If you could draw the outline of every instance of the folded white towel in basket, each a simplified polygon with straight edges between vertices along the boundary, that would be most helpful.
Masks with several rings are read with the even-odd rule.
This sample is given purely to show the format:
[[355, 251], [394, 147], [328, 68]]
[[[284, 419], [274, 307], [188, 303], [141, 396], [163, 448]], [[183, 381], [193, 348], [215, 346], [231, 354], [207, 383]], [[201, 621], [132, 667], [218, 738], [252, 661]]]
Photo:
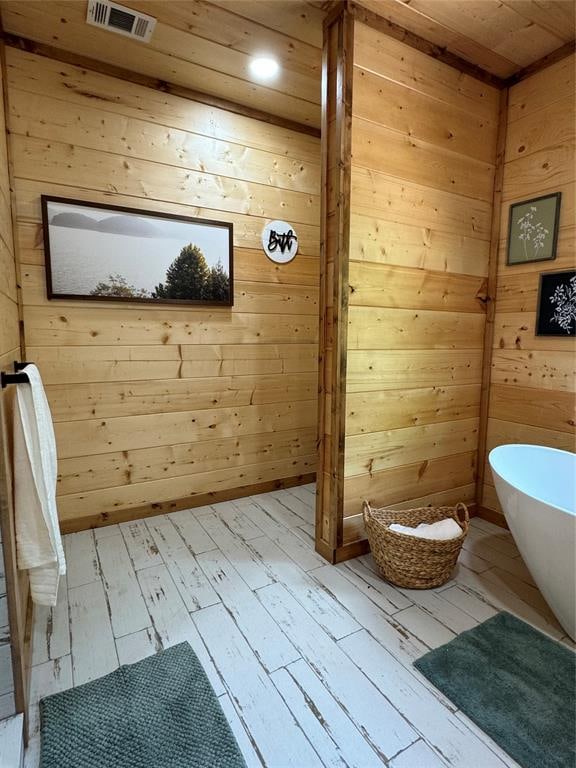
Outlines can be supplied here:
[[422, 523], [415, 527], [409, 527], [394, 523], [389, 526], [389, 529], [395, 532], [414, 537], [426, 539], [441, 540], [449, 540], [459, 537], [462, 533], [462, 529], [453, 518], [449, 518], [430, 524], [426, 523]]

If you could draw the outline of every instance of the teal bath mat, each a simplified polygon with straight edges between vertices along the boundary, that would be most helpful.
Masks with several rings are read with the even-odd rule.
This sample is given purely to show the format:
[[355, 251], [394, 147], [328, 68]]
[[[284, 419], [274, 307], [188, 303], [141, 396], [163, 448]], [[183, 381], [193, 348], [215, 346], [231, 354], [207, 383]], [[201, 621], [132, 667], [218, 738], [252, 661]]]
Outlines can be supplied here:
[[41, 751], [40, 768], [247, 768], [215, 694], [198, 659], [187, 643], [182, 643], [131, 665], [124, 666], [102, 678], [44, 699], [40, 702], [41, 722]]
[[462, 711], [524, 768], [574, 768], [576, 764], [576, 696], [576, 658], [573, 652], [506, 612], [501, 613], [417, 660], [414, 665]]

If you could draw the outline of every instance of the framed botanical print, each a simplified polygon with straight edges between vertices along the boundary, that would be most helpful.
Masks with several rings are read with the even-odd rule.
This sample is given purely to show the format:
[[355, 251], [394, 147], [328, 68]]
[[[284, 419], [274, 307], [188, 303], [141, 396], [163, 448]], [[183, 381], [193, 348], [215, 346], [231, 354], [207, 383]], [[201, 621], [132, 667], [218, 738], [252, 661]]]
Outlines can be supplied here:
[[510, 205], [508, 236], [507, 259], [507, 265], [511, 265], [550, 260], [554, 259], [556, 255], [561, 199], [561, 193], [559, 192]]

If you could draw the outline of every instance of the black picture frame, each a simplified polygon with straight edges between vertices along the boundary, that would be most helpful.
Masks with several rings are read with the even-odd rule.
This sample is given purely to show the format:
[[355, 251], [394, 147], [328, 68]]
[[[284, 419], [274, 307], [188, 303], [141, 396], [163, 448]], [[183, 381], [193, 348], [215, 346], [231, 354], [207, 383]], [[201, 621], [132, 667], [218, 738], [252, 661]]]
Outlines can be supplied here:
[[[576, 336], [576, 269], [570, 270], [559, 270], [540, 274], [535, 332], [535, 336], [551, 336], [569, 338]], [[566, 300], [562, 302], [553, 300], [558, 289], [562, 290], [562, 295]], [[559, 317], [558, 310], [562, 310]]]
[[[507, 241], [506, 262], [506, 266], [514, 266], [553, 260], [556, 258], [562, 194], [561, 192], [556, 192], [521, 201], [511, 204], [509, 209]], [[515, 215], [518, 209], [538, 204], [548, 200], [554, 200], [555, 209], [552, 223], [548, 225], [553, 227], [552, 237], [548, 254], [539, 258], [531, 258], [521, 259], [513, 258], [512, 250], [513, 238], [516, 227]]]
[[[70, 198], [42, 195], [41, 199], [42, 221], [44, 244], [47, 296], [49, 300], [73, 300], [107, 302], [123, 302], [153, 304], [175, 304], [187, 306], [232, 307], [234, 302], [234, 265], [233, 224], [229, 222], [182, 216], [180, 215], [102, 203], [89, 202]], [[227, 245], [223, 257], [228, 260], [228, 290], [226, 298], [221, 300], [144, 296], [146, 295], [98, 295], [58, 290], [54, 284], [54, 265], [56, 257], [50, 238], [50, 204], [99, 211], [107, 211], [114, 215], [124, 215], [141, 219], [153, 219], [160, 222], [175, 222], [202, 227], [222, 229], [227, 232]]]

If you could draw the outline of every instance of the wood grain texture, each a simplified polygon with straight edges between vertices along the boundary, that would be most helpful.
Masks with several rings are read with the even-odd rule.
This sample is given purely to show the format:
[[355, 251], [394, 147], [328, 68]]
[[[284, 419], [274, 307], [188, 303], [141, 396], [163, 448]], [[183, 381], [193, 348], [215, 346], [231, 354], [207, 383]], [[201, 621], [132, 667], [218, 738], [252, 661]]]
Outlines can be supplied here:
[[[251, 484], [249, 483], [250, 477], [258, 477], [258, 471], [241, 477], [249, 484], [238, 486], [235, 477], [231, 479], [232, 488], [226, 488], [224, 483], [216, 490], [202, 491], [193, 495], [164, 500], [151, 503], [147, 501], [138, 507], [128, 505], [112, 511], [93, 515], [89, 508], [84, 516], [80, 516], [72, 514], [69, 521], [61, 517], [60, 524], [63, 533], [78, 532], [87, 533], [88, 529], [105, 530], [117, 524], [127, 523], [164, 513], [173, 513], [203, 507], [210, 504], [236, 500], [258, 494], [314, 482], [316, 472], [310, 472], [278, 478], [274, 480], [257, 481]], [[315, 457], [310, 457], [310, 464], [315, 466]], [[213, 488], [214, 484], [210, 479], [208, 487]], [[270, 467], [264, 467], [264, 472]]]
[[[22, 293], [28, 349], [43, 373], [56, 425], [60, 465], [58, 498], [62, 525], [68, 530], [129, 518], [132, 510], [175, 509], [180, 499], [194, 500], [314, 474], [316, 467], [313, 433], [316, 427], [320, 184], [319, 142], [314, 138], [90, 71], [13, 49], [8, 50], [11, 144], [14, 156], [18, 240], [21, 246]], [[231, 221], [234, 225], [236, 278], [234, 308], [224, 310], [173, 306], [162, 309], [134, 304], [47, 301], [38, 195], [49, 193], [80, 199]], [[300, 253], [294, 263], [279, 266], [268, 261], [260, 249], [260, 232], [266, 221], [280, 215], [292, 222], [302, 234]], [[301, 55], [294, 51], [294, 76], [305, 78], [305, 63], [314, 58], [313, 46], [302, 42]], [[185, 23], [174, 7], [170, 23]], [[62, 4], [62, 12], [76, 14], [73, 4]], [[223, 21], [231, 14], [218, 11]], [[282, 37], [268, 30], [270, 38]]]
[[174, 477], [193, 475], [218, 471], [225, 477], [226, 473], [241, 472], [244, 465], [254, 465], [274, 459], [285, 461], [288, 466], [302, 455], [311, 457], [315, 450], [315, 426], [311, 427], [202, 441], [171, 444], [167, 446], [112, 452], [89, 456], [80, 456], [60, 461], [59, 490], [61, 494], [75, 493]]
[[367, 24], [359, 24], [355, 57], [355, 65], [389, 79], [431, 97], [445, 102], [493, 123], [495, 119], [494, 110], [498, 100], [498, 93], [497, 89], [436, 59], [426, 53], [410, 48], [399, 40], [395, 40]]
[[[364, 499], [368, 499], [374, 506], [386, 506], [410, 500], [410, 506], [419, 506], [411, 501], [432, 493], [448, 491], [474, 483], [477, 456], [475, 440], [473, 442], [473, 450], [467, 453], [449, 455], [436, 459], [425, 459], [421, 461], [375, 472], [371, 475], [357, 475], [346, 480], [345, 493], [345, 504], [346, 518], [357, 515]], [[347, 542], [353, 540], [348, 537]]]
[[[442, 309], [434, 310], [418, 310], [372, 307], [355, 307], [350, 308], [349, 323], [349, 345], [351, 349], [472, 349], [480, 347], [484, 326], [484, 316], [475, 312], [447, 312]], [[471, 308], [475, 310], [475, 303], [471, 302]]]
[[[0, 678], [2, 682], [2, 692], [10, 702], [3, 712], [4, 717], [24, 712], [24, 740], [28, 739], [29, 666], [31, 662], [29, 594], [27, 573], [18, 570], [16, 555], [16, 540], [13, 499], [12, 419], [15, 391], [13, 386], [0, 390], [0, 534], [2, 553], [2, 573], [0, 599], [7, 608], [7, 614], [2, 623], [8, 625], [0, 647]], [[0, 335], [0, 371], [13, 372], [13, 361], [22, 359], [20, 332], [16, 265], [11, 194], [10, 159], [6, 130], [6, 101], [5, 58], [3, 45], [0, 41]]]
[[[576, 348], [573, 338], [535, 335], [538, 290], [540, 273], [558, 269], [574, 269], [576, 265], [574, 246], [575, 146], [575, 89], [574, 74], [575, 56], [571, 55], [510, 87], [504, 175], [504, 201], [501, 207], [502, 232], [498, 258], [498, 290], [496, 294], [493, 347], [489, 359], [491, 371], [490, 405], [485, 428], [487, 433], [486, 448], [478, 459], [484, 475], [478, 500], [483, 508], [494, 514], [501, 511], [495, 494], [492, 475], [487, 465], [487, 455], [492, 448], [505, 443], [533, 443], [575, 451], [575, 396], [574, 391]], [[509, 207], [511, 203], [541, 195], [549, 191], [562, 191], [557, 257], [553, 261], [506, 267], [506, 241]], [[550, 23], [554, 24], [554, 10], [550, 8]]]
[[390, 390], [362, 393], [347, 392], [347, 435], [367, 433], [384, 429], [401, 429], [405, 427], [478, 417], [479, 398], [477, 386], [473, 384], [442, 387], [433, 387], [410, 389]]
[[350, 266], [350, 304], [356, 306], [401, 308], [434, 310], [441, 307], [443, 311], [462, 312], [476, 312], [481, 314], [485, 311], [486, 291], [485, 277], [446, 272], [436, 272], [432, 270], [402, 268], [375, 263], [353, 261]]
[[439, 381], [452, 385], [479, 384], [481, 379], [482, 351], [478, 349], [452, 350], [349, 350], [348, 361], [347, 390], [351, 392], [368, 392], [426, 387], [435, 387]]
[[401, 0], [360, 0], [361, 4], [389, 21], [423, 37], [440, 48], [471, 62], [500, 77], [509, 77], [558, 48], [564, 43], [574, 39], [574, 5], [568, 0], [553, 0], [545, 2], [530, 2], [526, 0], [516, 0], [472, 2], [468, 0], [412, 0], [408, 3]]
[[322, 188], [321, 239], [319, 365], [319, 410], [318, 435], [319, 451], [318, 490], [316, 516], [316, 550], [330, 560], [342, 542], [342, 513], [343, 497], [348, 309], [349, 278], [351, 149], [353, 51], [354, 43], [354, 21], [348, 9], [344, 6], [327, 20], [324, 30], [322, 102]]
[[[270, 20], [256, 9], [247, 17], [216, 3], [188, 4], [143, 0], [130, 6], [156, 17], [157, 23], [151, 41], [146, 45], [85, 24], [85, 7], [72, 0], [56, 0], [48, 6], [42, 2], [6, 2], [2, 4], [2, 22], [6, 32], [49, 46], [56, 45], [65, 52], [91, 58], [112, 66], [132, 71], [139, 75], [201, 92], [311, 126], [318, 127], [320, 116], [320, 99], [321, 27], [324, 13], [300, 2], [277, 9], [275, 27], [270, 27]], [[250, 59], [263, 51], [271, 51], [281, 64], [281, 73], [273, 83], [264, 84], [254, 79], [249, 70]]]
[[473, 116], [451, 103], [438, 100], [433, 111], [428, 110], [432, 96], [417, 90], [409, 90], [393, 80], [357, 66], [354, 72], [354, 94], [353, 111], [356, 116], [428, 143], [440, 150], [446, 150], [460, 154], [464, 163], [472, 158], [489, 163], [493, 155], [495, 139], [495, 126], [492, 122]]
[[170, 201], [181, 204], [201, 206], [272, 219], [280, 208], [284, 209], [284, 215], [295, 223], [315, 224], [319, 215], [318, 196], [284, 190], [265, 184], [256, 184], [210, 174], [171, 167], [165, 168], [150, 160], [128, 159], [124, 157], [54, 141], [49, 142], [15, 134], [11, 138], [18, 178], [101, 191], [113, 191], [119, 194]]
[[[65, 115], [51, 115], [54, 95], [38, 94], [17, 90], [10, 99], [12, 130], [16, 133], [44, 140], [54, 140], [55, 136], [62, 142], [102, 152], [147, 160], [152, 158], [159, 163], [268, 185], [272, 179], [276, 186], [317, 194], [319, 179], [317, 163], [288, 157], [278, 148], [277, 156], [273, 160], [274, 174], [270, 173], [270, 152], [256, 148], [249, 148], [230, 141], [224, 141], [214, 136], [209, 137], [192, 131], [173, 128], [168, 132], [166, 126], [161, 124], [162, 116], [158, 114], [154, 122], [103, 111], [99, 106], [68, 103]], [[41, 123], [35, 118], [39, 112], [47, 114]]]
[[492, 164], [464, 156], [457, 157], [428, 142], [419, 140], [409, 131], [403, 133], [390, 129], [379, 123], [365, 120], [357, 115], [354, 125], [352, 150], [356, 167], [384, 172], [392, 176], [403, 178], [410, 177], [413, 167], [419, 164], [420, 170], [417, 182], [424, 186], [429, 186], [466, 197], [487, 201], [491, 199], [493, 170]]
[[[351, 235], [349, 280], [348, 347], [343, 544], [351, 545], [364, 537], [363, 527], [348, 522], [359, 518], [364, 497], [379, 505], [409, 502], [435, 493], [454, 499], [465, 489], [467, 502], [476, 473], [482, 351], [485, 327], [489, 244], [491, 233], [491, 203], [495, 161], [498, 91], [462, 73], [456, 81], [449, 66], [395, 40], [389, 42], [380, 31], [356, 21], [355, 42], [352, 147]], [[390, 108], [381, 108], [390, 97]]]
[[[497, 293], [499, 241], [501, 236], [501, 211], [503, 194], [508, 114], [508, 89], [503, 89], [500, 94], [494, 181], [492, 201], [492, 217], [489, 265], [486, 286], [486, 321], [483, 340], [482, 361], [482, 377], [480, 393], [480, 419], [478, 439], [478, 457], [484, 456], [487, 436], [487, 426], [490, 398], [491, 372], [490, 358], [494, 339], [496, 302]], [[484, 483], [485, 464], [480, 460], [476, 481], [476, 499], [480, 499]]]
[[567, 57], [562, 60], [524, 80], [510, 89], [509, 110], [509, 120], [510, 124], [526, 114], [550, 107], [554, 101], [573, 98], [574, 93], [573, 82], [573, 76], [574, 61], [573, 57]]
[[[75, 0], [52, 0], [53, 13], [40, 1], [4, 0], [1, 19], [7, 32], [29, 39], [40, 46], [59, 46], [64, 54], [90, 57], [100, 61], [102, 67], [132, 70], [138, 75], [204, 92], [214, 98], [231, 99], [248, 108], [256, 108], [309, 125], [320, 125], [320, 88], [322, 23], [333, 3], [277, 0], [271, 8], [241, 0], [169, 4], [160, 0], [134, 0], [131, 7], [154, 16], [158, 21], [152, 40], [145, 46], [84, 25], [85, 12]], [[521, 0], [499, 3], [489, 0], [482, 4], [452, 0], [440, 4], [432, 0], [417, 0], [409, 4], [396, 0], [363, 0], [355, 10], [360, 20], [376, 19], [388, 33], [390, 41], [411, 44], [422, 54], [445, 62], [473, 77], [495, 84], [574, 39], [574, 14], [569, 0], [553, 0], [536, 4]], [[263, 51], [272, 51], [282, 67], [280, 76], [273, 83], [259, 83], [249, 72], [249, 59]]]
[[372, 10], [364, 4], [353, 3], [353, 7], [358, 20], [368, 24], [383, 34], [391, 38], [411, 47], [421, 53], [450, 66], [463, 73], [491, 86], [500, 87], [501, 79], [463, 57], [449, 50], [444, 46], [440, 46], [431, 41], [432, 35], [423, 36], [410, 30], [381, 14], [377, 10], [379, 6], [372, 4]]
[[573, 433], [576, 427], [575, 412], [576, 399], [573, 392], [527, 387], [521, 387], [514, 384], [498, 384], [494, 383], [491, 388], [491, 398], [490, 417], [550, 429], [554, 431]]
[[[387, 219], [388, 212], [368, 205], [366, 213], [351, 213], [351, 252], [355, 261], [365, 261], [380, 264], [389, 264], [446, 273], [458, 273], [482, 277], [487, 272], [489, 241], [472, 236], [452, 232], [449, 228], [439, 228], [438, 223], [434, 226], [429, 223], [423, 226], [409, 221], [391, 221]], [[378, 202], [375, 195], [374, 202]]]
[[368, 477], [383, 469], [435, 458], [440, 458], [476, 449], [478, 426], [478, 418], [468, 419], [379, 431], [348, 436], [346, 443], [346, 477]]
[[[161, 125], [254, 148], [270, 151], [274, 146], [281, 154], [298, 159], [305, 157], [310, 160], [317, 158], [317, 139], [238, 115], [211, 106], [196, 102], [193, 119], [191, 119], [189, 100], [176, 95], [166, 98], [166, 94], [135, 83], [128, 85], [122, 80], [48, 58], [10, 48], [6, 74], [9, 86], [15, 86], [37, 97], [45, 95], [64, 100], [81, 108], [98, 106], [102, 113], [102, 119], [112, 119], [108, 115], [118, 115]], [[38, 61], [42, 63], [41, 67], [36, 66]]]
[[434, 187], [429, 187], [409, 178], [404, 180], [378, 171], [373, 171], [352, 165], [352, 194], [355, 200], [354, 209], [356, 213], [366, 216], [373, 216], [399, 224], [413, 225], [416, 218], [422, 228], [445, 231], [458, 236], [488, 240], [490, 236], [491, 204], [486, 201], [469, 199]]

